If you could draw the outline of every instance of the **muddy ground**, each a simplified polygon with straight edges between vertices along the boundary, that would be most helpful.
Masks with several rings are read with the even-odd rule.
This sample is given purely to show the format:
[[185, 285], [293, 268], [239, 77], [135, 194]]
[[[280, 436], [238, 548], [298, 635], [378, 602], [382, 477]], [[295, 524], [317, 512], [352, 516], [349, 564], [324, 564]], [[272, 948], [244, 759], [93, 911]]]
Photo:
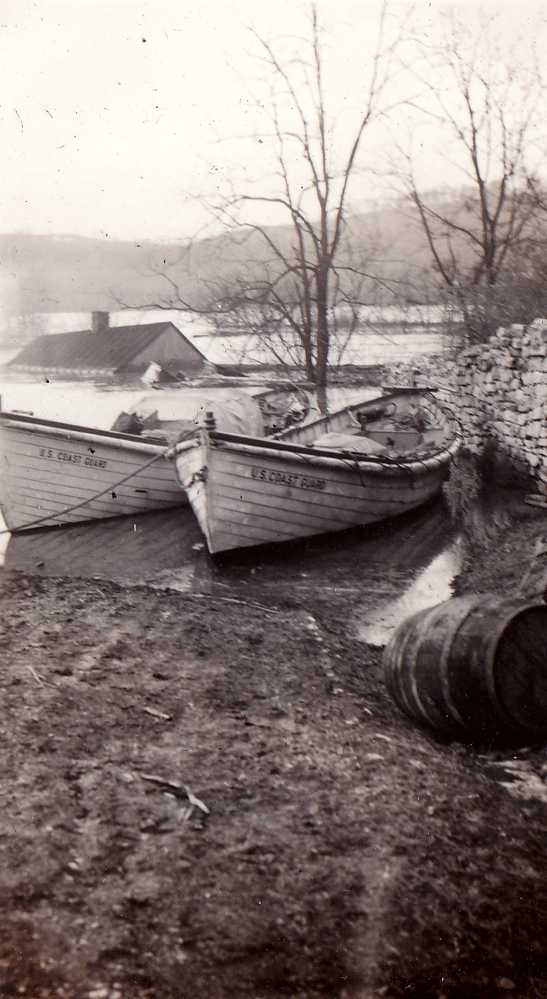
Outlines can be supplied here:
[[[547, 775], [547, 756], [541, 746], [494, 750], [447, 741], [409, 722], [392, 703], [382, 680], [381, 651], [347, 636], [336, 600], [304, 604], [288, 587], [284, 599], [268, 607], [251, 600], [7, 573], [0, 578], [2, 670], [0, 856], [0, 995], [78, 999], [281, 999], [406, 997], [410, 999], [485, 999], [502, 996], [547, 998], [547, 804], [540, 796], [513, 795], [496, 776], [491, 761], [518, 758], [539, 781]], [[545, 513], [519, 504], [486, 545], [478, 546], [458, 582], [459, 590], [513, 591], [537, 536], [545, 530]]]

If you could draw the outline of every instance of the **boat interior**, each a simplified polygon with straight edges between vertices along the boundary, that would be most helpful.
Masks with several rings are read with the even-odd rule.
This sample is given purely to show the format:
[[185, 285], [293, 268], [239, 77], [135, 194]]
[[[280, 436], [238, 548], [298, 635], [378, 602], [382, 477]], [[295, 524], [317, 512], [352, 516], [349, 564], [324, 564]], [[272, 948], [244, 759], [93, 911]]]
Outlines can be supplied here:
[[357, 405], [350, 406], [330, 416], [326, 416], [306, 427], [290, 430], [276, 436], [278, 440], [297, 443], [324, 451], [345, 452], [367, 456], [387, 456], [391, 457], [427, 453], [440, 449], [454, 438], [456, 431], [456, 424], [435, 401], [433, 395], [417, 389], [389, 391], [385, 396]]
[[173, 444], [195, 435], [209, 406], [213, 412], [217, 425], [221, 428], [232, 431], [258, 433], [271, 436], [300, 423], [306, 418], [310, 410], [310, 398], [307, 392], [301, 388], [282, 385], [278, 388], [260, 391], [253, 395], [236, 389], [231, 398], [226, 397], [215, 399], [204, 396], [194, 414], [186, 419], [162, 418], [157, 408], [140, 399], [131, 410], [120, 412], [110, 430], [138, 436], [143, 435], [164, 444]]

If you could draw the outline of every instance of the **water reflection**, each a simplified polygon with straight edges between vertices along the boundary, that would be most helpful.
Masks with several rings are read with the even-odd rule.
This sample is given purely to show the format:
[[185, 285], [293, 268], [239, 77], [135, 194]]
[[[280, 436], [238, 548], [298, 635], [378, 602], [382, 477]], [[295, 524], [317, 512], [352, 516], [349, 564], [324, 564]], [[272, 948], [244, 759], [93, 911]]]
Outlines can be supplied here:
[[11, 535], [8, 531], [4, 519], [0, 510], [0, 566], [4, 565], [5, 558]]
[[108, 579], [123, 582], [145, 582], [161, 572], [183, 567], [192, 562], [195, 544], [201, 547], [202, 537], [196, 521], [189, 507], [130, 517], [122, 517], [54, 528], [22, 532], [8, 537], [3, 560], [4, 568], [42, 575]]
[[373, 645], [385, 645], [398, 624], [414, 613], [426, 609], [446, 600], [453, 596], [453, 583], [461, 568], [462, 562], [462, 547], [460, 538], [456, 538], [450, 545], [430, 562], [425, 569], [417, 573], [401, 595], [393, 599], [389, 599], [372, 608], [362, 605], [355, 610], [357, 623], [356, 638]]
[[409, 613], [450, 596], [450, 581], [458, 570], [459, 548], [444, 501], [439, 500], [394, 521], [295, 542], [242, 550], [213, 560], [206, 552], [200, 530], [190, 508], [24, 533], [10, 537], [4, 555], [5, 568], [36, 574], [108, 579], [129, 584], [147, 583], [156, 587], [224, 596], [228, 594], [273, 605], [289, 600], [310, 608], [321, 607], [361, 641], [383, 644], [391, 632]]

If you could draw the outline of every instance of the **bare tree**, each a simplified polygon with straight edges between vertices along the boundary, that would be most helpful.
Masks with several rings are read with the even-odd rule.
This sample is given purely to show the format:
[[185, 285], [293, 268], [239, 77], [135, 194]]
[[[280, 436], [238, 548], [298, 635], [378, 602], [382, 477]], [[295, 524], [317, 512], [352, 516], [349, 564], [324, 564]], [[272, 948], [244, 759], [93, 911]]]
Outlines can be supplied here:
[[[253, 95], [265, 128], [253, 136], [273, 158], [273, 175], [245, 185], [232, 183], [232, 189], [208, 205], [216, 224], [225, 232], [224, 248], [232, 263], [219, 269], [222, 275], [208, 282], [199, 308], [225, 329], [229, 322], [260, 334], [275, 358], [303, 365], [307, 377], [321, 387], [327, 383], [331, 348], [335, 340], [338, 351], [358, 320], [357, 303], [379, 285], [371, 263], [347, 245], [347, 217], [351, 184], [359, 169], [359, 156], [371, 126], [389, 110], [387, 89], [402, 28], [391, 20], [384, 0], [375, 29], [372, 52], [363, 71], [360, 92], [355, 94], [352, 126], [340, 138], [336, 131], [336, 115], [329, 106], [324, 37], [315, 2], [309, 7], [309, 29], [305, 38], [271, 42], [255, 31], [252, 35], [262, 66], [260, 82], [266, 88], [265, 97]], [[171, 289], [163, 307], [193, 308], [178, 285], [166, 274]], [[341, 331], [338, 311], [342, 304], [351, 319]], [[265, 224], [263, 219], [274, 212], [277, 224]]]
[[[545, 145], [541, 130], [544, 122], [545, 88], [534, 52], [529, 49], [525, 63], [495, 42], [496, 24], [483, 22], [475, 37], [452, 16], [445, 21], [446, 31], [442, 42], [425, 50], [422, 68], [412, 67], [422, 84], [422, 100], [414, 106], [437, 126], [446, 151], [447, 162], [460, 168], [464, 185], [459, 192], [428, 193], [418, 181], [413, 150], [405, 150], [407, 191], [426, 240], [441, 291], [460, 310], [471, 338], [481, 340], [502, 321], [522, 320], [523, 304], [514, 297], [520, 271], [528, 275], [522, 286], [530, 286], [530, 271], [539, 243], [546, 245], [545, 226], [538, 223], [538, 170], [544, 162]], [[536, 306], [537, 295], [531, 296], [530, 305]]]

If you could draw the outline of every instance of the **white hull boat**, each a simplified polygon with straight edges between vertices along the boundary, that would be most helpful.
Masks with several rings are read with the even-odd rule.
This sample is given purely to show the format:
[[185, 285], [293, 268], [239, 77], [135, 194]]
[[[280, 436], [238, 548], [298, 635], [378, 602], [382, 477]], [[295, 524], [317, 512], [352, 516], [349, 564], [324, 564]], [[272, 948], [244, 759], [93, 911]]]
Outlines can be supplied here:
[[456, 420], [436, 404], [433, 391], [414, 388], [389, 390], [379, 398], [348, 407], [306, 425], [285, 430], [274, 440], [220, 432], [210, 426], [175, 447], [177, 473], [212, 554], [239, 548], [312, 536], [346, 529], [401, 515], [427, 502], [440, 491], [461, 438]]
[[[188, 500], [178, 481], [168, 447], [177, 440], [195, 432], [205, 410], [213, 410], [217, 421], [227, 429], [262, 434], [290, 419], [301, 419], [306, 416], [308, 395], [300, 390], [282, 386], [277, 389], [219, 392], [209, 399], [200, 394], [191, 403], [193, 417], [188, 411], [186, 419], [175, 418], [184, 408], [181, 394], [171, 398], [171, 411], [166, 418], [160, 418], [154, 405], [136, 404], [135, 411], [120, 414], [111, 431], [50, 420], [23, 413], [0, 411], [0, 507], [8, 529], [12, 532], [121, 516], [129, 516], [186, 504]], [[161, 405], [161, 394], [157, 394], [154, 403]]]
[[36, 528], [139, 513], [176, 506], [188, 502], [176, 480], [172, 463], [166, 459], [166, 444], [133, 435], [93, 429], [16, 413], [0, 412], [0, 507], [8, 529], [13, 532]]

